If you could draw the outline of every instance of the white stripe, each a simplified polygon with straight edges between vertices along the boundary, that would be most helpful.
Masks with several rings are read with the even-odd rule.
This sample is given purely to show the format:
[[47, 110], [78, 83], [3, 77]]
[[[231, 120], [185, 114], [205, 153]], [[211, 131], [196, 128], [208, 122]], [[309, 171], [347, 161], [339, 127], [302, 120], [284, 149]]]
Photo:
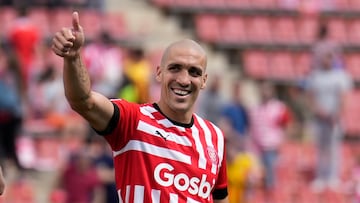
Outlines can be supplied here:
[[[204, 131], [205, 135], [205, 138], [207, 146], [213, 148], [215, 151], [215, 148], [212, 142], [212, 136], [210, 131], [204, 120], [198, 116], [196, 116], [199, 123], [201, 127]], [[212, 163], [211, 172], [214, 174], [216, 174], [217, 165], [214, 163]], [[208, 153], [207, 151], [204, 153]]]
[[135, 185], [134, 198], [134, 203], [144, 203], [144, 186], [139, 185]]
[[125, 202], [125, 203], [129, 203], [129, 199], [130, 195], [131, 187], [132, 186], [128, 185], [126, 187]]
[[168, 132], [160, 128], [158, 128], [145, 122], [140, 120], [138, 124], [137, 129], [153, 136], [162, 137], [155, 132], [158, 132], [166, 138], [167, 141], [172, 141], [180, 145], [186, 146], [190, 146], [192, 145], [189, 139], [185, 136], [180, 136], [174, 133]]
[[223, 160], [224, 154], [224, 136], [222, 132], [218, 127], [213, 124], [212, 124], [215, 130], [218, 137], [217, 139], [218, 141], [218, 151], [219, 161], [218, 165], [219, 163], [219, 167], [220, 169]]
[[187, 164], [191, 164], [191, 157], [182, 153], [178, 151], [153, 145], [142, 141], [134, 140], [130, 140], [125, 147], [118, 151], [114, 151], [113, 156], [115, 157], [125, 152], [133, 150], [138, 151], [140, 151], [146, 153], [163, 158], [182, 162]]
[[187, 202], [185, 203], [199, 203], [199, 202], [189, 197], [187, 197]]
[[160, 190], [158, 190], [152, 189], [151, 191], [151, 195], [152, 203], [160, 203], [160, 192], [161, 194]]
[[204, 155], [204, 150], [199, 137], [199, 132], [197, 128], [196, 128], [194, 124], [191, 129], [192, 129], [192, 135], [195, 141], [196, 148], [199, 154], [199, 156], [198, 167], [202, 169], [206, 169], [206, 159]]
[[173, 193], [170, 193], [170, 201], [168, 202], [173, 203], [178, 203], [178, 195]]
[[151, 114], [157, 110], [149, 106], [142, 106], [144, 107], [140, 107], [140, 111], [142, 114], [147, 116], [153, 119], [154, 119], [154, 116]]
[[[152, 119], [154, 119], [153, 113], [158, 111], [157, 109], [151, 106], [142, 106], [141, 108], [140, 106], [140, 111], [143, 115], [147, 116]], [[162, 125], [167, 128], [172, 127], [174, 127], [181, 131], [181, 132], [185, 132], [185, 128], [180, 126], [174, 125], [170, 120], [166, 119], [160, 119], [162, 120], [157, 120], [157, 124], [158, 123]]]
[[119, 203], [123, 203], [122, 197], [121, 194], [121, 189], [118, 190]]

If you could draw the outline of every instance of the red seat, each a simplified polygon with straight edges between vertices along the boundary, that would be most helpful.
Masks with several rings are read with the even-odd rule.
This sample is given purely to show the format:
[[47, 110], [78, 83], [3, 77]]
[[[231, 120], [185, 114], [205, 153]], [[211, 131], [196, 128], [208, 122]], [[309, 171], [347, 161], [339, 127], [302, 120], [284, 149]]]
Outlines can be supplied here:
[[4, 36], [7, 35], [8, 32], [13, 23], [17, 16], [15, 9], [11, 7], [0, 7], [0, 36]]
[[[41, 8], [32, 8], [29, 12], [29, 14], [28, 15], [31, 20], [41, 32], [42, 37], [46, 37], [51, 35], [54, 33], [50, 33], [50, 29], [49, 24], [50, 24], [49, 19], [49, 15], [51, 15], [47, 9]], [[70, 23], [71, 25], [71, 22]]]
[[200, 7], [207, 8], [225, 8], [225, 4], [224, 0], [199, 0]]
[[80, 14], [80, 23], [82, 26], [86, 35], [87, 39], [91, 39], [90, 40], [94, 39], [98, 36], [102, 29], [102, 22], [103, 24], [102, 18], [102, 14], [95, 10], [81, 10], [79, 16]]
[[266, 52], [259, 50], [248, 50], [243, 53], [243, 62], [244, 72], [249, 76], [256, 79], [264, 79], [268, 76], [269, 72], [268, 67], [268, 57]]
[[278, 17], [280, 18], [275, 18], [272, 25], [273, 25], [273, 38], [274, 42], [288, 44], [295, 44], [299, 41], [298, 40], [296, 29], [296, 22], [294, 18], [290, 17]]
[[348, 0], [349, 5], [349, 9], [352, 10], [356, 11], [360, 11], [360, 1], [358, 0]]
[[349, 9], [350, 9], [349, 0], [335, 0], [334, 2], [336, 9], [341, 11], [345, 11]]
[[299, 79], [300, 80], [306, 78], [309, 73], [311, 69], [311, 57], [310, 53], [306, 52], [300, 52], [298, 53], [294, 53], [293, 56], [294, 64], [294, 68], [296, 75], [297, 79]]
[[247, 31], [246, 33], [247, 28], [246, 24], [246, 20], [244, 16], [236, 15], [229, 15], [231, 16], [226, 16], [223, 20], [221, 26], [221, 40], [225, 42], [231, 43], [234, 42], [245, 42], [247, 39]]
[[277, 0], [254, 0], [250, 2], [252, 3], [251, 4], [253, 8], [268, 9], [272, 9], [276, 7], [277, 5]]
[[256, 16], [249, 18], [249, 19], [247, 23], [248, 27], [248, 40], [252, 43], [264, 43], [264, 44], [268, 43], [272, 43], [271, 26], [270, 17], [262, 16]]
[[359, 82], [360, 78], [360, 54], [352, 53], [354, 54], [347, 54], [344, 56], [345, 60], [345, 66], [347, 71], [349, 72], [353, 79], [358, 80]]
[[124, 39], [128, 37], [128, 29], [126, 23], [126, 22], [122, 13], [116, 12], [118, 13], [108, 13], [102, 17], [102, 20], [103, 24], [102, 28], [110, 33], [110, 35], [116, 39]]
[[333, 18], [328, 21], [329, 37], [336, 42], [340, 44], [346, 44], [347, 42], [347, 29], [345, 21], [339, 18]]
[[348, 30], [348, 43], [352, 45], [359, 45], [360, 43], [360, 20], [358, 19], [354, 19], [349, 21], [348, 22], [348, 26], [347, 24]]
[[359, 135], [360, 137], [360, 124], [359, 126], [360, 118], [360, 105], [359, 107], [358, 102], [360, 99], [360, 91], [358, 90], [353, 90], [343, 95], [343, 101], [344, 103], [342, 111], [341, 118], [342, 124], [346, 133], [350, 135]]
[[173, 0], [173, 4], [172, 7], [174, 8], [179, 7], [177, 6], [184, 7], [195, 8], [200, 6], [200, 0]]
[[224, 0], [226, 7], [231, 8], [243, 8], [247, 9], [251, 7], [251, 0]]
[[269, 53], [269, 66], [270, 72], [269, 70], [269, 75], [272, 79], [289, 81], [290, 80], [295, 80], [296, 78], [296, 73], [295, 73], [293, 60], [291, 52], [281, 51], [277, 52], [273, 52]]
[[[51, 15], [49, 15], [50, 27], [50, 32], [53, 33], [54, 33], [60, 30], [61, 28], [66, 27], [70, 27], [72, 24], [72, 18], [71, 11], [70, 11], [67, 9], [56, 9], [51, 12]], [[79, 13], [80, 15], [79, 19], [81, 25], [81, 13]]]
[[297, 31], [299, 39], [300, 42], [303, 43], [309, 44], [315, 41], [319, 24], [317, 18], [313, 17], [302, 17], [298, 19], [297, 24]]
[[220, 38], [220, 20], [219, 16], [210, 14], [200, 14], [202, 15], [197, 15], [195, 19], [196, 33], [198, 37], [202, 40], [206, 42], [217, 42]]

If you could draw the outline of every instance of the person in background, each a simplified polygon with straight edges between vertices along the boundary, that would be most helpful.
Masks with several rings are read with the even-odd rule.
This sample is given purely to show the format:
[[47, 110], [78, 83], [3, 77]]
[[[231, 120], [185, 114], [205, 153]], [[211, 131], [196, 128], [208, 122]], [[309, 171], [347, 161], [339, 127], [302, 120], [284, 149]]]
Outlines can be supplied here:
[[330, 51], [324, 54], [319, 65], [309, 76], [307, 80], [306, 90], [308, 101], [308, 107], [312, 116], [312, 121], [315, 131], [315, 143], [317, 154], [316, 178], [312, 184], [312, 188], [317, 192], [320, 192], [327, 188], [334, 189], [338, 188], [340, 183], [339, 171], [341, 166], [340, 157], [342, 141], [342, 134], [343, 134], [340, 123], [343, 95], [352, 89], [353, 85], [351, 77], [342, 69], [335, 69], [333, 64], [334, 54]]
[[262, 81], [259, 83], [260, 93], [260, 102], [249, 109], [250, 125], [250, 133], [252, 144], [261, 161], [264, 172], [264, 190], [266, 198], [268, 202], [276, 202], [274, 194], [276, 187], [276, 165], [278, 154], [285, 139], [286, 131], [292, 117], [288, 108], [284, 102], [276, 98], [274, 85], [268, 81]]
[[224, 103], [222, 99], [222, 95], [220, 93], [221, 83], [221, 79], [220, 75], [215, 75], [211, 82], [210, 83], [209, 87], [200, 95], [199, 102], [197, 106], [198, 111], [197, 112], [199, 115], [207, 119], [215, 124], [219, 124], [218, 123]]

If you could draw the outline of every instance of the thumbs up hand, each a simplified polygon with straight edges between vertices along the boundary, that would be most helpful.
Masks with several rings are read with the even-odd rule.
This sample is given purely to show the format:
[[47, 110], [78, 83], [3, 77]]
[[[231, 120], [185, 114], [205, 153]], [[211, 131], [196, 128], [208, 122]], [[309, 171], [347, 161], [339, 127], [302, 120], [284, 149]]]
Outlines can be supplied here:
[[79, 16], [77, 12], [73, 12], [72, 17], [72, 27], [68, 28], [63, 28], [55, 34], [55, 35], [52, 41], [52, 49], [54, 53], [62, 57], [67, 58], [73, 58], [79, 55], [80, 49], [84, 44], [85, 38], [83, 30], [79, 22]]

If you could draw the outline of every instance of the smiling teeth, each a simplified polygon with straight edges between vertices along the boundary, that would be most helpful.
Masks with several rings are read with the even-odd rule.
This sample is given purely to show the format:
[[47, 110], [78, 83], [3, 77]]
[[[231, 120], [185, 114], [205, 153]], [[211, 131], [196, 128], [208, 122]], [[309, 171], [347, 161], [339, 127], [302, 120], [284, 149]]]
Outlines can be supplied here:
[[180, 90], [174, 90], [175, 93], [180, 95], [184, 95], [188, 94], [188, 91]]

